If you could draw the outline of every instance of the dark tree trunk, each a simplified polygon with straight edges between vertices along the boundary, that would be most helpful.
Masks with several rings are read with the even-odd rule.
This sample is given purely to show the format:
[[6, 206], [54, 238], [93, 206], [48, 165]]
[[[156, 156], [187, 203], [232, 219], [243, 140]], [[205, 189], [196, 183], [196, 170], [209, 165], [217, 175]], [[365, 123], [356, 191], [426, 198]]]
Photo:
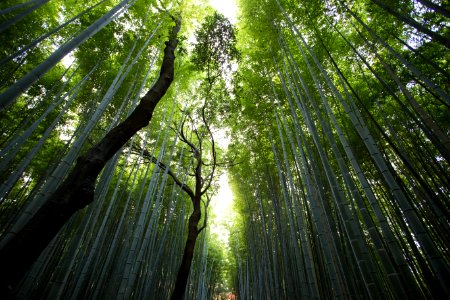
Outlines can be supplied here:
[[195, 246], [197, 238], [200, 232], [198, 226], [201, 216], [200, 197], [197, 199], [193, 199], [194, 205], [194, 209], [189, 219], [188, 228], [188, 235], [185, 247], [181, 264], [178, 272], [174, 290], [171, 299], [174, 300], [179, 300], [183, 299], [186, 289], [191, 266], [194, 254]]
[[111, 157], [138, 131], [150, 122], [154, 109], [173, 81], [174, 75], [174, 63], [175, 57], [174, 52], [178, 42], [177, 37], [181, 24], [180, 18], [173, 28], [168, 41], [165, 43], [164, 56], [158, 80], [140, 101], [138, 105], [129, 117], [113, 129], [98, 143], [77, 159], [76, 165], [65, 180], [25, 226], [0, 250], [0, 297], [9, 293], [11, 289], [15, 287], [48, 244], [56, 235], [61, 228], [70, 218], [76, 212], [91, 203], [94, 198], [95, 182], [100, 172]]

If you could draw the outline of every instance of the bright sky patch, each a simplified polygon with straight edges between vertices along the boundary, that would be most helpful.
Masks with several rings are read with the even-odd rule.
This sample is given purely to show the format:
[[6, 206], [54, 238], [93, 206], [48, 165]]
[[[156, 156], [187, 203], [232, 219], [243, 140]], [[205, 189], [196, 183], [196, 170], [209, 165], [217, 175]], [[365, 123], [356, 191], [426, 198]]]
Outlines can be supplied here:
[[229, 19], [232, 24], [236, 23], [237, 19], [237, 6], [235, 0], [210, 0], [210, 5], [219, 12]]

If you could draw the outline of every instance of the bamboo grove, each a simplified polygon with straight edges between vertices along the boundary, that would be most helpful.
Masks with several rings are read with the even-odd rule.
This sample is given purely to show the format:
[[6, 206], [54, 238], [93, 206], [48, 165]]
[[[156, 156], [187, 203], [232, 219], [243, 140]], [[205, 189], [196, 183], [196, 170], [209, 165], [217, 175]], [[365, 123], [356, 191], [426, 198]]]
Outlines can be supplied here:
[[[236, 35], [238, 52], [221, 44], [226, 31], [214, 30], [217, 39], [210, 43], [237, 61], [215, 65], [223, 77], [194, 55], [206, 47], [194, 48], [193, 33], [213, 12], [205, 1], [145, 0], [54, 1], [44, 0], [0, 1], [0, 249], [2, 266], [19, 266], [34, 244], [14, 252], [5, 251], [64, 185], [74, 196], [85, 187], [65, 183], [85, 156], [108, 136], [140, 107], [146, 94], [165, 76], [166, 48], [176, 37], [173, 81], [161, 96], [149, 123], [118, 147], [94, 177], [95, 193], [88, 204], [77, 196], [79, 207], [64, 218], [57, 236], [42, 242], [43, 252], [19, 279], [0, 266], [2, 296], [20, 299], [215, 299], [226, 296], [244, 299], [444, 299], [449, 298], [450, 234], [449, 228], [450, 164], [450, 71], [450, 7], [446, 1], [432, 0], [240, 0]], [[226, 170], [233, 192], [236, 215], [230, 227], [229, 245], [223, 245], [208, 225], [212, 194], [217, 190], [216, 178]], [[201, 212], [193, 256], [184, 296], [173, 294], [191, 226], [190, 218], [196, 210]], [[214, 139], [219, 131], [228, 131], [231, 141], [227, 148], [219, 149]], [[194, 202], [189, 192], [198, 185], [202, 194]], [[34, 237], [37, 241], [46, 234], [35, 226]], [[61, 212], [53, 211], [55, 217], [44, 219], [50, 227]], [[171, 31], [181, 24], [179, 33]]]
[[302, 298], [423, 299], [448, 297], [449, 264], [448, 247], [449, 188], [448, 131], [449, 101], [448, 52], [449, 33], [448, 7], [443, 3], [420, 1], [301, 1], [269, 1], [246, 1], [241, 3], [243, 19], [253, 19], [241, 28], [242, 41], [253, 39], [254, 45], [244, 44], [242, 52], [249, 54], [241, 67], [241, 90], [245, 103], [241, 113], [247, 125], [235, 124], [234, 135], [239, 142], [251, 145], [241, 167], [232, 171], [234, 188], [240, 211], [240, 229], [233, 240], [237, 264], [236, 293], [244, 299]]

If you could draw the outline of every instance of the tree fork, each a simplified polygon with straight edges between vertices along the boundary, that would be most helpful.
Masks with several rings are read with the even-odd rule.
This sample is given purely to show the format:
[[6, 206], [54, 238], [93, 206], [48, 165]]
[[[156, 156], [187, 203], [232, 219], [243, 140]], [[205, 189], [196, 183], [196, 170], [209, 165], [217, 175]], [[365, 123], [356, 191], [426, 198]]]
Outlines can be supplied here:
[[101, 171], [112, 156], [138, 131], [150, 122], [155, 108], [170, 86], [174, 78], [174, 72], [175, 50], [178, 44], [177, 36], [181, 26], [181, 17], [177, 19], [171, 18], [176, 22], [170, 33], [169, 40], [165, 42], [164, 55], [158, 79], [148, 92], [142, 97], [139, 103], [130, 116], [106, 134], [106, 136], [83, 155], [78, 158], [75, 166], [64, 181], [24, 227], [9, 240], [0, 251], [0, 295], [8, 295], [24, 276], [28, 270], [49, 243], [74, 213], [93, 202], [95, 190], [95, 182]]

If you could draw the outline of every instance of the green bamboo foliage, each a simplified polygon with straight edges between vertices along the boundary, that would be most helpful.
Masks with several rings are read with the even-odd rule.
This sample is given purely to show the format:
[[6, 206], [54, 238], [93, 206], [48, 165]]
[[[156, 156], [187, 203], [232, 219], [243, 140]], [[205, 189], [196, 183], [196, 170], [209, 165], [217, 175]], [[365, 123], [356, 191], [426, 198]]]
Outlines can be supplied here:
[[[0, 66], [4, 65], [12, 60], [25, 54], [31, 49], [35, 47], [41, 42], [53, 34], [57, 33], [58, 31], [89, 13], [89, 12], [105, 2], [107, 0], [103, 0], [92, 6], [65, 22], [51, 30], [47, 32], [33, 41], [29, 44], [19, 49], [15, 52], [7, 57], [3, 58], [0, 62]], [[5, 13], [6, 11], [8, 9], [5, 9]]]
[[[230, 291], [240, 299], [447, 299], [450, 295], [448, 283], [450, 276], [449, 234], [450, 148], [448, 112], [450, 107], [448, 60], [450, 9], [446, 1], [331, 0], [327, 1], [241, 0], [238, 37], [241, 54], [236, 78], [230, 73], [214, 89], [211, 84], [206, 96], [214, 108], [206, 112], [213, 131], [224, 125], [233, 137], [224, 157], [233, 158], [229, 172], [237, 214], [230, 230], [230, 245], [221, 245], [208, 227], [199, 235], [184, 299], [216, 299], [223, 291], [225, 272], [230, 273], [234, 281]], [[0, 179], [0, 247], [6, 244], [47, 200], [75, 165], [77, 157], [129, 115], [158, 75], [168, 30], [174, 25], [171, 16], [181, 13], [183, 24], [177, 53], [174, 84], [157, 108], [148, 127], [139, 132], [112, 157], [97, 179], [94, 203], [71, 218], [9, 296], [21, 299], [168, 299], [172, 296], [188, 233], [187, 223], [192, 209], [182, 185], [193, 185], [192, 167], [196, 162], [189, 147], [179, 140], [179, 133], [198, 111], [201, 83], [188, 56], [190, 31], [205, 13], [195, 2], [126, 0], [104, 0], [97, 2], [31, 0], [0, 2]], [[186, 132], [187, 138], [199, 137], [199, 131]], [[233, 257], [224, 258], [223, 253], [229, 246]], [[228, 98], [220, 89], [233, 91]]]
[[25, 91], [36, 81], [47, 72], [65, 56], [95, 34], [105, 26], [117, 17], [133, 3], [134, 1], [124, 0], [95, 22], [70, 41], [61, 46], [61, 47], [33, 70], [19, 80], [5, 91], [0, 94], [0, 101], [2, 109], [3, 110], [15, 100], [20, 95]]
[[[244, 73], [253, 80], [268, 83], [259, 85], [258, 90], [244, 82], [243, 107], [242, 120], [262, 130], [253, 138], [245, 137], [247, 144], [254, 145], [247, 155], [253, 156], [252, 163], [235, 171], [236, 193], [248, 203], [238, 207], [249, 220], [243, 222], [246, 231], [235, 240], [236, 259], [245, 261], [238, 264], [236, 291], [240, 297], [246, 299], [277, 295], [282, 298], [392, 298], [401, 299], [415, 297], [440, 299], [449, 293], [445, 284], [449, 274], [449, 258], [445, 251], [448, 240], [448, 205], [441, 189], [447, 190], [445, 170], [449, 169], [446, 146], [448, 137], [444, 134], [446, 122], [435, 117], [423, 107], [432, 104], [447, 110], [448, 90], [440, 79], [448, 76], [444, 66], [425, 55], [402, 34], [402, 25], [407, 32], [411, 26], [432, 37], [431, 43], [438, 49], [446, 38], [436, 40], [436, 35], [417, 25], [412, 12], [420, 6], [414, 3], [406, 9], [393, 8], [381, 1], [372, 1], [379, 6], [362, 6], [357, 2], [337, 1], [302, 3], [294, 7], [286, 1], [276, 0], [261, 6], [255, 2], [242, 6], [244, 18], [257, 15], [256, 26], [271, 32], [265, 36], [260, 36], [253, 51], [265, 58], [254, 61], [255, 54], [247, 54], [252, 74]], [[383, 31], [365, 8], [387, 18], [394, 17], [405, 23], [390, 32]], [[251, 108], [252, 93], [262, 100], [257, 106], [261, 117], [266, 119], [265, 125], [244, 111]], [[271, 279], [257, 276], [261, 269], [268, 277], [275, 268], [282, 284], [269, 283]], [[244, 176], [256, 178], [257, 184], [238, 182]], [[267, 243], [266, 232], [269, 223], [273, 243]], [[393, 116], [392, 106], [400, 106], [400, 114]], [[421, 59], [412, 61], [409, 52], [420, 55]], [[414, 126], [408, 131], [399, 121]], [[263, 147], [263, 140], [268, 138], [270, 147]], [[425, 65], [437, 71], [438, 75], [429, 72]], [[244, 135], [236, 131], [235, 136], [242, 140]], [[245, 28], [245, 34], [251, 34], [252, 29]], [[255, 219], [253, 210], [261, 214]], [[273, 104], [276, 114], [270, 113]], [[351, 16], [360, 24], [354, 24]], [[281, 261], [289, 261], [288, 267]]]
[[[0, 33], [4, 31], [9, 27], [20, 21], [22, 19], [34, 11], [38, 9], [43, 5], [49, 1], [50, 0], [38, 0], [37, 3], [29, 7], [22, 12], [15, 15], [11, 18], [5, 21], [0, 24]], [[17, 5], [12, 9], [7, 9], [3, 12], [5, 13], [10, 12], [18, 8]]]

